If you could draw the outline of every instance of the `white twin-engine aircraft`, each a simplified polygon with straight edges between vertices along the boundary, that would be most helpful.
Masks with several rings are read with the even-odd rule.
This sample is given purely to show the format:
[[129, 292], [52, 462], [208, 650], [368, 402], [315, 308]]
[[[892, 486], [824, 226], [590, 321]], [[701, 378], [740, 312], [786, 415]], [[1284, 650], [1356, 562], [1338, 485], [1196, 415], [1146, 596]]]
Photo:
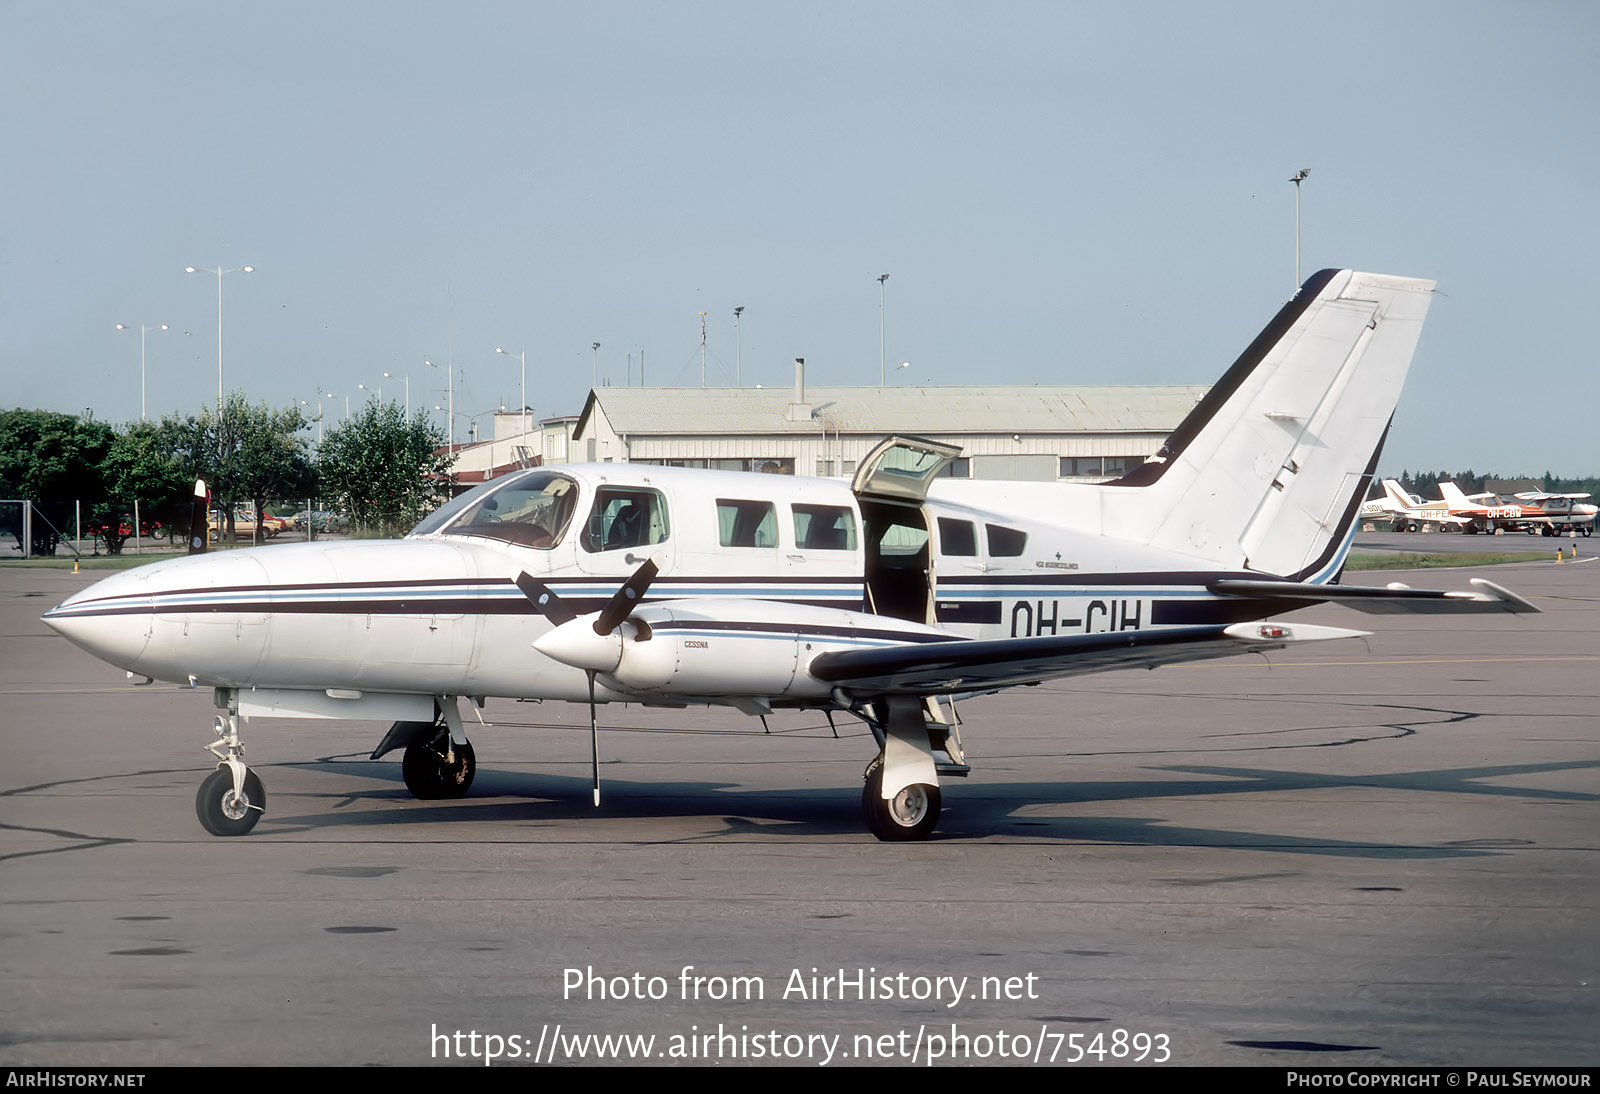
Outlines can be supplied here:
[[1310, 278], [1151, 459], [1121, 479], [1100, 485], [973, 481], [938, 476], [958, 449], [912, 438], [890, 438], [846, 481], [616, 464], [558, 466], [520, 472], [480, 486], [444, 506], [401, 541], [279, 545], [170, 560], [107, 578], [48, 612], [44, 621], [84, 649], [134, 675], [215, 689], [218, 767], [198, 789], [197, 814], [215, 835], [248, 833], [266, 807], [261, 781], [242, 763], [241, 718], [360, 718], [394, 723], [372, 756], [403, 747], [403, 779], [418, 799], [466, 795], [476, 767], [458, 704], [491, 696], [589, 703], [631, 702], [662, 706], [729, 705], [752, 715], [796, 708], [850, 712], [868, 724], [880, 747], [866, 768], [862, 803], [867, 827], [881, 840], [927, 839], [940, 816], [939, 776], [967, 774], [953, 700], [1057, 677], [1218, 657], [1364, 632], [1267, 620], [1328, 600], [1368, 612], [1537, 611], [1532, 604], [1482, 579], [1470, 593], [1335, 584], [1434, 288], [1431, 281], [1330, 270]]

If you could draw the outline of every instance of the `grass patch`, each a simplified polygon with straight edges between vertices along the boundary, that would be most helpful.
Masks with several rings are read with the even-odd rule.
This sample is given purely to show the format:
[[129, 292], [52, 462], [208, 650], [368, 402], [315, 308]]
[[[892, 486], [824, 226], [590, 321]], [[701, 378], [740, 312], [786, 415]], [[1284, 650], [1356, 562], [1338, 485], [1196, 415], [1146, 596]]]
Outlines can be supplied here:
[[1544, 560], [1545, 556], [1538, 553], [1525, 552], [1521, 553], [1437, 553], [1349, 554], [1344, 569], [1350, 571], [1480, 566], [1519, 562]]
[[[149, 551], [137, 554], [128, 553], [119, 556], [105, 555], [84, 555], [77, 559], [81, 570], [125, 570], [171, 558], [182, 557], [187, 552], [176, 550], [172, 551]], [[0, 560], [0, 568], [59, 569], [72, 570], [74, 557], [69, 553], [64, 555]]]

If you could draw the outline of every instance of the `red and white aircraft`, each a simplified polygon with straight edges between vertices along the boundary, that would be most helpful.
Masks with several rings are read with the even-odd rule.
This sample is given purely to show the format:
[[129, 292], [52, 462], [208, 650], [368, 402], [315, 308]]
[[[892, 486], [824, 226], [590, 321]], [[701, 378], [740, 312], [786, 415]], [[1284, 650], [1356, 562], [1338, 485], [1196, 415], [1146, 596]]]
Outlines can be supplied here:
[[1498, 527], [1552, 536], [1569, 527], [1588, 537], [1592, 532], [1598, 507], [1576, 500], [1589, 497], [1589, 493], [1553, 493], [1531, 491], [1514, 494], [1517, 503], [1510, 503], [1493, 493], [1465, 495], [1454, 482], [1440, 482], [1441, 503], [1448, 506], [1453, 515], [1468, 518], [1465, 532], [1492, 531]]
[[939, 776], [967, 774], [952, 701], [1051, 678], [1208, 658], [1363, 632], [1272, 620], [1304, 605], [1335, 601], [1366, 612], [1537, 611], [1533, 605], [1482, 579], [1470, 593], [1336, 584], [1432, 294], [1432, 281], [1330, 270], [1309, 278], [1150, 461], [1118, 480], [1097, 485], [962, 480], [938, 475], [958, 449], [911, 438], [889, 439], [861, 467], [853, 482], [617, 464], [537, 468], [487, 483], [450, 502], [398, 542], [313, 543], [195, 555], [115, 575], [66, 600], [43, 619], [73, 642], [134, 675], [214, 689], [219, 767], [200, 785], [195, 808], [206, 829], [223, 836], [247, 833], [265, 809], [264, 787], [242, 761], [241, 722], [276, 717], [391, 721], [373, 757], [402, 747], [404, 782], [421, 799], [467, 794], [476, 764], [459, 706], [490, 696], [589, 703], [635, 702], [676, 707], [721, 703], [755, 715], [789, 707], [851, 713], [869, 725], [880, 746], [864, 772], [863, 807], [868, 828], [882, 840], [926, 839], [940, 815]]

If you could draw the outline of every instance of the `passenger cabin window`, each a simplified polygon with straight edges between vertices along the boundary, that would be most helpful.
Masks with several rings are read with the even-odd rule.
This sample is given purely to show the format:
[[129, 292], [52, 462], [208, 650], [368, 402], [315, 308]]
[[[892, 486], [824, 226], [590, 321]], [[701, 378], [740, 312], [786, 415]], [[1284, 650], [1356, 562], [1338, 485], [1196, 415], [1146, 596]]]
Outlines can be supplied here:
[[744, 500], [717, 499], [717, 508], [720, 545], [725, 547], [770, 548], [777, 547], [778, 530], [775, 506], [772, 502]]
[[664, 499], [658, 491], [643, 488], [601, 487], [598, 492], [580, 542], [587, 552], [599, 552], [649, 546], [665, 541], [669, 533], [668, 514]]
[[800, 550], [855, 550], [857, 546], [854, 512], [849, 507], [809, 504], [792, 505], [796, 546]]
[[975, 527], [972, 522], [945, 518], [938, 518], [941, 553], [948, 556], [974, 556], [978, 555]]
[[1027, 539], [1026, 533], [1008, 527], [986, 524], [988, 550], [990, 557], [1017, 557], [1023, 555]]
[[485, 484], [453, 500], [419, 524], [412, 534], [421, 535], [435, 533], [482, 537], [547, 550], [561, 541], [573, 516], [578, 495], [577, 483], [567, 477], [547, 471], [535, 471]]

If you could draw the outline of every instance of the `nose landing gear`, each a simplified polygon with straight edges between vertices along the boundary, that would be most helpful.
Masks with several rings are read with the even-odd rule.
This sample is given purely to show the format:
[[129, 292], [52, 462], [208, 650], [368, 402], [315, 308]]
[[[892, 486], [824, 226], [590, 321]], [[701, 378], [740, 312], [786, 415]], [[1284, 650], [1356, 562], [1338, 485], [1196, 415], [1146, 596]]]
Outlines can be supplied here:
[[218, 766], [201, 784], [196, 793], [196, 812], [202, 826], [214, 836], [242, 836], [251, 831], [265, 810], [266, 796], [260, 779], [241, 762], [245, 749], [240, 736], [237, 703], [230, 689], [216, 689], [216, 703], [226, 708], [226, 714], [216, 716], [215, 727], [219, 739], [206, 748], [220, 761]]

